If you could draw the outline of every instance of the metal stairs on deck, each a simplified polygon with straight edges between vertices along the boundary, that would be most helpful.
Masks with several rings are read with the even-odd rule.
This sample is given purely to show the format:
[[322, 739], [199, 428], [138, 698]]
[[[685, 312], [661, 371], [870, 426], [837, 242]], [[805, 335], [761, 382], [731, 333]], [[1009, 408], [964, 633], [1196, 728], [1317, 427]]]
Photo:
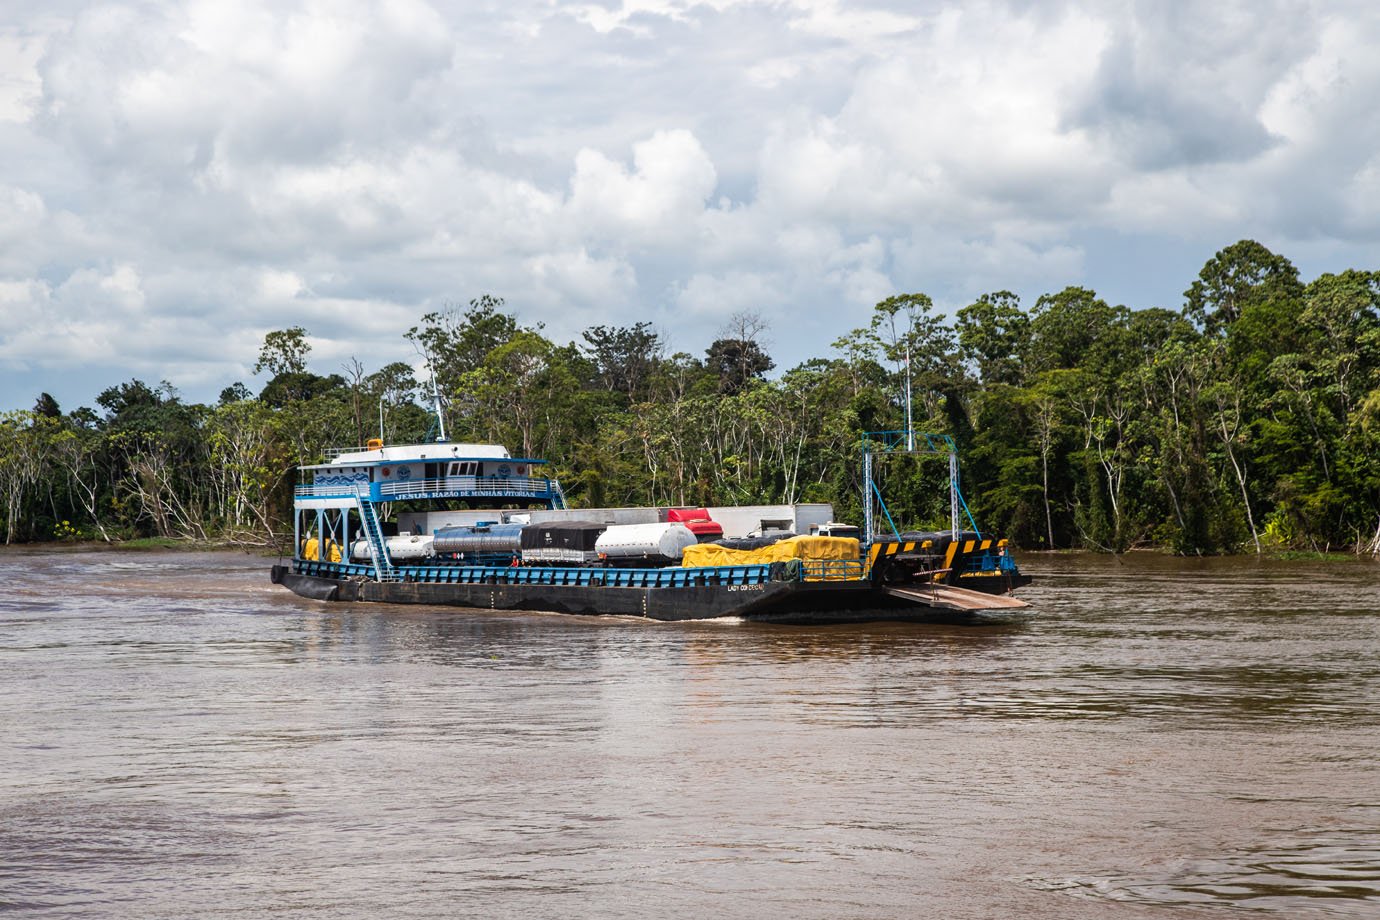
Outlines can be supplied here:
[[382, 582], [397, 581], [397, 574], [388, 554], [386, 544], [373, 502], [357, 490], [355, 494], [356, 503], [365, 536], [369, 543], [377, 581]]

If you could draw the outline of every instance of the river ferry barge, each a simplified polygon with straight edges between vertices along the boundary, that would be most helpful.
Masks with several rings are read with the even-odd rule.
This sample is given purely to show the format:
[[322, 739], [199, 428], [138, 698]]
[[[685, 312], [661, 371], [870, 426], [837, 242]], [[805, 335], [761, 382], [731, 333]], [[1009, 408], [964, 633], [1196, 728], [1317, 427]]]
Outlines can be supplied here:
[[708, 508], [568, 509], [559, 481], [545, 474], [545, 460], [511, 456], [504, 446], [439, 442], [389, 446], [375, 439], [363, 448], [331, 451], [325, 463], [301, 467], [294, 503], [294, 559], [272, 568], [272, 581], [304, 597], [325, 601], [369, 602], [687, 620], [733, 617], [759, 622], [832, 623], [884, 620], [951, 621], [1027, 607], [1009, 593], [1031, 580], [1019, 572], [1005, 542], [956, 525], [948, 532], [871, 534], [871, 501], [865, 533], [834, 522], [828, 504]]

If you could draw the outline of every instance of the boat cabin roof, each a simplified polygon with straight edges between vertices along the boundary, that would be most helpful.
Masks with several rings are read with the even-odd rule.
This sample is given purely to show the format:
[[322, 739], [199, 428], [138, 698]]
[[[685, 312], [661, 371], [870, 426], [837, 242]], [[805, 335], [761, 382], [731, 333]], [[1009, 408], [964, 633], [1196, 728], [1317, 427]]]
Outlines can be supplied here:
[[440, 442], [418, 444], [389, 445], [373, 449], [350, 449], [327, 452], [334, 455], [327, 463], [301, 466], [303, 470], [336, 468], [344, 466], [361, 467], [389, 465], [407, 462], [448, 462], [453, 460], [506, 461], [531, 465], [543, 465], [548, 462], [542, 459], [514, 458], [502, 445]]

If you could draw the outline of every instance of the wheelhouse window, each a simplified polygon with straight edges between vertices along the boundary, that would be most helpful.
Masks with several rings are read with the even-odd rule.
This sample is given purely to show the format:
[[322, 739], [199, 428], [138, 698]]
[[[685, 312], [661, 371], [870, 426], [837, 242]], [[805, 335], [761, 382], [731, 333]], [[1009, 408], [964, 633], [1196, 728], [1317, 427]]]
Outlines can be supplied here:
[[479, 461], [460, 461], [450, 463], [449, 476], [475, 476], [479, 475], [480, 465]]

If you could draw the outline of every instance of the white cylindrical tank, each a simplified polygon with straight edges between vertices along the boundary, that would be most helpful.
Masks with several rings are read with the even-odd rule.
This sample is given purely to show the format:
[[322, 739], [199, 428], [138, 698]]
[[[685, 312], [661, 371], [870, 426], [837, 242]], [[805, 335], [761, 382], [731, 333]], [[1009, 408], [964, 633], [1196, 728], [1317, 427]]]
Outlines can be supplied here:
[[[385, 538], [389, 557], [394, 561], [428, 558], [433, 555], [433, 537], [429, 535], [402, 535]], [[361, 539], [355, 542], [351, 549], [351, 558], [372, 560], [373, 556], [372, 549], [367, 540]]]
[[610, 526], [598, 537], [595, 548], [599, 555], [612, 563], [643, 559], [660, 562], [665, 561], [677, 562], [681, 559], [684, 549], [698, 542], [694, 533], [682, 523], [650, 523]]

